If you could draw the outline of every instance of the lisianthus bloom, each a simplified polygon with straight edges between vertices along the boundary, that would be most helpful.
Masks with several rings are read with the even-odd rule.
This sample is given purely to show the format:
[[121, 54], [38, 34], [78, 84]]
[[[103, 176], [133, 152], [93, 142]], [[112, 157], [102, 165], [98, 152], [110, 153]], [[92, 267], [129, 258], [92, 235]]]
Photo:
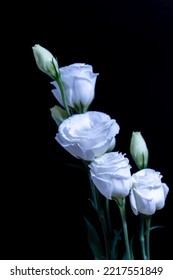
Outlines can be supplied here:
[[161, 181], [162, 175], [160, 175], [160, 172], [156, 172], [155, 170], [147, 168], [139, 171], [132, 175], [132, 188], [130, 192], [130, 202], [132, 210], [136, 216], [140, 213], [147, 215], [151, 215], [155, 213], [155, 211], [163, 208], [165, 204], [165, 202], [169, 189], [167, 185]]
[[142, 135], [141, 136], [141, 132], [133, 132], [132, 135], [130, 145], [130, 152], [132, 157], [139, 169], [147, 168], [148, 166], [148, 160], [149, 154], [147, 146], [145, 141]]
[[128, 195], [132, 185], [131, 175], [129, 161], [122, 153], [116, 152], [109, 152], [93, 160], [89, 166], [90, 168], [90, 172], [91, 178], [97, 188], [102, 194], [103, 195], [109, 199], [114, 199], [112, 198], [120, 199], [125, 197]]
[[36, 63], [39, 69], [50, 76], [52, 79], [56, 79], [59, 74], [59, 70], [58, 63], [57, 61], [49, 51], [43, 47], [38, 44], [35, 44], [32, 48]]
[[106, 151], [112, 148], [113, 141], [115, 145], [115, 135], [119, 133], [119, 126], [114, 119], [111, 119], [109, 115], [101, 112], [91, 111], [87, 111], [86, 113], [73, 115], [62, 122], [59, 127], [58, 132], [55, 137], [59, 144], [75, 157], [88, 161], [92, 161], [96, 157], [103, 155]]
[[[67, 102], [68, 106], [76, 110], [76, 111], [81, 113], [86, 111], [93, 100], [95, 95], [95, 89], [96, 79], [98, 74], [93, 73], [93, 69], [91, 65], [86, 64], [82, 63], [75, 63], [68, 66], [63, 67], [59, 68], [60, 73], [62, 82], [65, 90]], [[60, 88], [56, 81], [51, 82], [55, 87], [52, 91], [55, 97], [62, 106], [64, 105], [63, 102]]]

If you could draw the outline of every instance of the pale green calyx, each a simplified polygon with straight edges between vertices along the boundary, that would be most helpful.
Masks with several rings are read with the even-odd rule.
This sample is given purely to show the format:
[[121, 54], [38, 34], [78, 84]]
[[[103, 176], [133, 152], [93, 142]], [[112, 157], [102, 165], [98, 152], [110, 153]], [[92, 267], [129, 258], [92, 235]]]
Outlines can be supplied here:
[[59, 106], [55, 105], [54, 107], [50, 108], [52, 118], [53, 118], [57, 125], [58, 126], [66, 119], [68, 118], [68, 115], [66, 111]]
[[130, 145], [130, 152], [132, 157], [136, 164], [139, 169], [143, 169], [148, 167], [148, 162], [149, 154], [147, 146], [145, 141], [142, 135], [141, 136], [141, 132], [133, 132], [132, 135]]
[[49, 51], [43, 47], [38, 44], [35, 44], [32, 48], [36, 63], [39, 69], [50, 76], [52, 79], [56, 80], [59, 75], [59, 70], [58, 63], [57, 61]]

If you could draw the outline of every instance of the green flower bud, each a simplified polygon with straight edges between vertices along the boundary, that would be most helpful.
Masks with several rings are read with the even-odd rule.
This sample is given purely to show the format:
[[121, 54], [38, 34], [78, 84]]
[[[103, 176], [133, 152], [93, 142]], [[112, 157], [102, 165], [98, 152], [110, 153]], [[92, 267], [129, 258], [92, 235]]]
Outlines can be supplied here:
[[32, 48], [36, 63], [39, 69], [50, 76], [51, 78], [55, 80], [58, 76], [59, 75], [59, 71], [58, 62], [57, 61], [49, 51], [38, 44], [37, 44], [32, 47]]
[[59, 106], [55, 105], [57, 106], [55, 106], [51, 108], [50, 109], [52, 118], [53, 118], [57, 125], [59, 128], [59, 126], [64, 120], [68, 118], [68, 115], [66, 111]]
[[132, 157], [136, 164], [139, 169], [142, 169], [147, 168], [148, 164], [148, 160], [149, 154], [147, 146], [145, 141], [141, 134], [141, 132], [133, 132], [132, 135], [130, 145], [130, 152]]

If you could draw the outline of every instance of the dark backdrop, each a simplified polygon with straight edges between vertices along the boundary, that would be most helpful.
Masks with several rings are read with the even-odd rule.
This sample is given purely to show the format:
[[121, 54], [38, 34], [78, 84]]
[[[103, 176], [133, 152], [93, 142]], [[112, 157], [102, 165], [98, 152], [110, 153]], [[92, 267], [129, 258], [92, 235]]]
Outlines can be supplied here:
[[[0, 259], [93, 259], [86, 238], [86, 229], [83, 216], [92, 216], [92, 210], [88, 201], [90, 195], [87, 177], [77, 170], [67, 167], [65, 163], [79, 163], [57, 144], [54, 138], [57, 131], [57, 127], [51, 118], [49, 108], [57, 104], [51, 92], [50, 78], [38, 69], [33, 58], [32, 48], [33, 44], [39, 44], [51, 51], [58, 59], [60, 67], [77, 62], [84, 62], [92, 65], [95, 72], [99, 73], [96, 85], [95, 98], [89, 109], [106, 112], [120, 124], [120, 132], [117, 138], [116, 150], [126, 153], [130, 160], [129, 145], [132, 131], [141, 131], [147, 143], [150, 152], [149, 167], [161, 172], [164, 181], [169, 186], [170, 190], [164, 209], [157, 211], [152, 220], [152, 225], [163, 225], [164, 229], [153, 230], [151, 234], [152, 248], [151, 259], [172, 259], [171, 250], [173, 246], [172, 213], [173, 213], [172, 130], [173, 113], [172, 108], [172, 98], [173, 86], [172, 82], [173, 48], [172, 36], [173, 32], [173, 1], [164, 0], [116, 1], [92, 0], [56, 1], [51, 0], [39, 3], [28, 1], [21, 4], [11, 4], [5, 10], [5, 19], [1, 27], [4, 32], [3, 45], [8, 54], [2, 53], [2, 59], [6, 59], [2, 83], [2, 115], [1, 122], [4, 129], [2, 150], [1, 187], [0, 205], [1, 211], [1, 242]], [[135, 222], [130, 222], [129, 228], [137, 227]], [[134, 217], [128, 208], [128, 215]], [[11, 16], [8, 9], [12, 11]]]

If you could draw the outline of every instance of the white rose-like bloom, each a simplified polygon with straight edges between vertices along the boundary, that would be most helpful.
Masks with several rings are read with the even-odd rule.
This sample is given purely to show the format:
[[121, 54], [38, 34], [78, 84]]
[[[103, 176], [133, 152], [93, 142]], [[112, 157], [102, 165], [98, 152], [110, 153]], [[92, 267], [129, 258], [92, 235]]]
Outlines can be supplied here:
[[109, 115], [101, 112], [91, 111], [87, 111], [86, 113], [73, 115], [62, 122], [59, 127], [58, 132], [55, 138], [61, 146], [65, 149], [75, 157], [88, 161], [92, 161], [96, 157], [100, 156], [106, 152], [111, 147], [112, 148], [113, 139], [115, 138], [115, 135], [119, 133], [119, 126], [114, 119], [111, 119]]
[[[93, 73], [93, 69], [91, 65], [86, 64], [82, 63], [75, 63], [68, 66], [63, 67], [59, 68], [59, 70], [61, 75], [61, 79], [65, 90], [68, 107], [69, 106], [72, 108], [81, 110], [86, 111], [89, 106], [93, 100], [95, 95], [95, 89], [96, 79], [98, 74]], [[56, 88], [51, 91], [60, 104], [63, 106], [63, 102], [60, 89], [56, 81], [51, 82], [55, 87]]]
[[167, 185], [161, 181], [162, 175], [160, 175], [160, 172], [156, 172], [155, 170], [147, 168], [139, 171], [132, 175], [132, 188], [130, 192], [130, 202], [132, 210], [136, 216], [140, 213], [147, 215], [151, 215], [155, 213], [155, 211], [163, 208], [165, 204], [165, 200], [167, 196], [169, 189]]
[[111, 199], [116, 198], [118, 199], [126, 197], [129, 193], [130, 190], [132, 186], [131, 174], [130, 170], [131, 166], [129, 165], [129, 161], [122, 153], [116, 152], [109, 152], [111, 153], [106, 153], [100, 157], [93, 160], [89, 166], [90, 168], [90, 172], [91, 178], [97, 188], [106, 198]]

